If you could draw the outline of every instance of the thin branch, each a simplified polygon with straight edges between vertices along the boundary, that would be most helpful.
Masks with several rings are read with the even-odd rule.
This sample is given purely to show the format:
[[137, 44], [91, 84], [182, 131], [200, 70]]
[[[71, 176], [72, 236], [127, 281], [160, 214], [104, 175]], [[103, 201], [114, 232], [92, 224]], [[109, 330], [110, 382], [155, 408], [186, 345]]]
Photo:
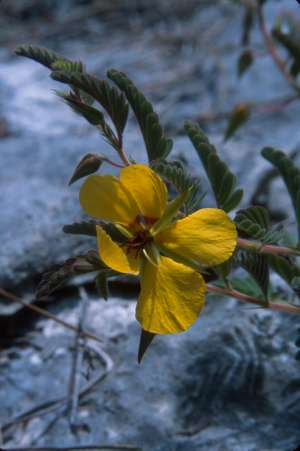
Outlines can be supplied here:
[[[19, 414], [3, 423], [1, 427], [3, 435], [7, 434], [8, 430], [13, 426], [17, 424], [22, 423], [38, 416], [46, 415], [58, 409], [62, 408], [64, 403], [68, 401], [67, 395], [62, 397], [58, 397], [49, 401], [46, 401], [20, 414]], [[90, 343], [87, 347], [92, 350], [103, 363], [105, 366], [105, 370], [101, 371], [84, 386], [81, 389], [79, 395], [80, 398], [88, 393], [101, 381], [112, 371], [114, 365], [112, 360], [106, 352], [99, 348], [95, 344]], [[65, 406], [63, 410], [65, 410]]]
[[79, 290], [80, 294], [81, 302], [81, 310], [79, 315], [78, 328], [75, 338], [74, 349], [70, 379], [69, 386], [69, 418], [71, 429], [76, 427], [76, 421], [79, 398], [80, 387], [80, 383], [83, 360], [83, 346], [85, 345], [85, 341], [82, 337], [82, 333], [84, 329], [84, 324], [87, 312], [88, 302], [88, 297], [85, 289], [81, 287]]
[[142, 451], [141, 448], [136, 447], [131, 445], [125, 445], [110, 445], [88, 446], [90, 445], [84, 446], [80, 446], [58, 447], [27, 447], [15, 448], [11, 448], [2, 451], [102, 451], [106, 451], [110, 450], [117, 451]]
[[[281, 111], [293, 102], [299, 99], [299, 94], [291, 94], [293, 95], [283, 96], [268, 100], [257, 102], [247, 102], [247, 106], [255, 113], [275, 113]], [[206, 123], [224, 120], [227, 120], [232, 114], [232, 109], [227, 111], [215, 112], [210, 112], [198, 115], [196, 118], [197, 121]]]
[[[75, 326], [65, 321], [54, 315], [48, 311], [40, 307], [33, 304], [29, 304], [24, 301], [20, 298], [11, 293], [8, 292], [0, 287], [0, 296], [4, 296], [3, 297], [19, 304], [26, 308], [27, 308], [34, 312], [54, 321], [64, 327], [73, 331], [78, 332], [78, 328]], [[85, 337], [96, 341], [103, 344], [103, 340], [99, 337], [90, 332], [86, 331], [81, 331], [81, 335]]]
[[293, 305], [287, 304], [281, 304], [270, 302], [267, 305], [265, 301], [249, 295], [245, 294], [233, 289], [219, 287], [212, 284], [206, 284], [206, 289], [208, 292], [223, 295], [232, 297], [241, 301], [242, 302], [257, 305], [263, 308], [268, 308], [273, 310], [285, 312], [290, 313], [295, 313], [300, 314], [300, 306]]
[[238, 247], [261, 254], [283, 255], [284, 256], [300, 256], [300, 249], [289, 247], [274, 245], [263, 244], [263, 243], [257, 241], [247, 240], [249, 239], [238, 238], [237, 243]]
[[263, 12], [263, 7], [262, 5], [258, 0], [257, 5], [257, 13], [260, 30], [264, 39], [267, 48], [273, 60], [277, 66], [279, 70], [283, 76], [292, 88], [299, 94], [300, 92], [300, 87], [293, 77], [290, 74], [286, 67], [285, 61], [281, 58], [278, 52], [271, 36], [267, 29]]

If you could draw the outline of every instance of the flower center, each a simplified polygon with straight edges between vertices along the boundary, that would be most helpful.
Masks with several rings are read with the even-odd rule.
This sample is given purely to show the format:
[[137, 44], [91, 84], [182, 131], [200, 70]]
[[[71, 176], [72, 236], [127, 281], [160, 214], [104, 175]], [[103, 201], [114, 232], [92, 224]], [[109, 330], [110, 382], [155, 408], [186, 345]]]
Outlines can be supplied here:
[[145, 230], [137, 233], [132, 237], [127, 240], [123, 245], [126, 249], [126, 253], [134, 252], [135, 253], [135, 257], [137, 257], [139, 253], [147, 244], [151, 242], [153, 238], [147, 230]]
[[137, 215], [134, 221], [130, 225], [132, 229], [139, 230], [141, 229], [144, 230], [150, 229], [152, 226], [157, 220], [157, 218], [147, 217], [143, 215]]

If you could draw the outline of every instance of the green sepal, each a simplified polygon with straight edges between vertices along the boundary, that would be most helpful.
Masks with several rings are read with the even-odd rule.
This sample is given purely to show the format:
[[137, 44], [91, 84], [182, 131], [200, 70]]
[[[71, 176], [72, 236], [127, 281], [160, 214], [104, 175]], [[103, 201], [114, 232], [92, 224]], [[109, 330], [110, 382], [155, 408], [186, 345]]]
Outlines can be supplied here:
[[141, 329], [141, 333], [139, 345], [138, 354], [138, 363], [141, 363], [142, 359], [153, 340], [156, 334]]
[[99, 293], [104, 299], [106, 301], [107, 301], [109, 296], [108, 279], [107, 272], [105, 271], [100, 271], [97, 275], [95, 280], [97, 289]]
[[183, 205], [189, 194], [189, 190], [187, 190], [179, 195], [172, 201], [168, 204], [165, 210], [165, 211], [161, 217], [153, 226], [150, 230], [151, 235], [155, 236], [157, 234], [170, 225], [173, 221], [180, 209]]

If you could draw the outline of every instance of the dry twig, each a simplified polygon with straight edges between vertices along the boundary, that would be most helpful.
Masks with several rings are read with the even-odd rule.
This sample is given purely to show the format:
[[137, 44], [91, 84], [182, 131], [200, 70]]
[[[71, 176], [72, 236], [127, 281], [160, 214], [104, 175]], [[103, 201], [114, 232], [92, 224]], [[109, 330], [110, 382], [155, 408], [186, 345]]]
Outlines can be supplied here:
[[[31, 303], [27, 303], [20, 298], [13, 294], [1, 288], [0, 289], [0, 296], [18, 303], [27, 308], [43, 316], [56, 322], [66, 328], [78, 333], [78, 328], [75, 326], [63, 320], [44, 309]], [[81, 331], [81, 335], [85, 337], [103, 344], [103, 340], [99, 337], [90, 332], [86, 331]]]

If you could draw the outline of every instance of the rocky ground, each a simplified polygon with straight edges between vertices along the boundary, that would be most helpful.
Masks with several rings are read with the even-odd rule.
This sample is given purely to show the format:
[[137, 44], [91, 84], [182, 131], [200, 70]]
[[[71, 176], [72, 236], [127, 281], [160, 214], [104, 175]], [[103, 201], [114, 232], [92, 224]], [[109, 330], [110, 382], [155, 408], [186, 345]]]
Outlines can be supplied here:
[[[194, 175], [203, 173], [195, 152], [182, 132], [183, 120], [198, 118], [212, 111], [227, 111], [239, 100], [266, 100], [290, 92], [268, 58], [261, 58], [241, 81], [237, 81], [235, 69], [240, 33], [241, 12], [224, 0], [217, 5], [207, 1], [170, 2], [166, 0], [150, 6], [145, 2], [103, 2], [102, 11], [93, 9], [97, 2], [88, 2], [87, 7], [75, 1], [70, 12], [58, 4], [46, 22], [47, 8], [37, 12], [39, 20], [32, 18], [22, 3], [15, 2], [15, 10], [6, 10], [8, 25], [18, 26], [17, 33], [11, 33], [11, 26], [2, 27], [0, 61], [0, 110], [2, 129], [0, 144], [0, 185], [1, 221], [0, 286], [30, 298], [40, 273], [51, 266], [94, 246], [93, 240], [63, 235], [62, 226], [82, 217], [78, 204], [78, 184], [67, 188], [67, 182], [74, 167], [84, 153], [91, 151], [110, 152], [101, 137], [59, 101], [52, 91], [58, 86], [49, 79], [47, 70], [33, 62], [13, 55], [12, 50], [15, 45], [25, 42], [47, 46], [71, 58], [81, 58], [92, 72], [103, 77], [109, 68], [124, 70], [153, 102], [168, 133], [175, 141], [173, 156], [184, 159]], [[235, 301], [210, 298], [203, 316], [186, 335], [156, 339], [141, 366], [135, 364], [139, 330], [134, 318], [134, 292], [127, 300], [120, 286], [106, 305], [92, 294], [86, 322], [88, 328], [103, 338], [103, 345], [95, 344], [93, 350], [95, 363], [90, 376], [102, 379], [83, 399], [79, 409], [80, 427], [71, 432], [63, 403], [47, 414], [17, 422], [17, 416], [40, 403], [67, 394], [74, 337], [49, 321], [11, 320], [11, 303], [2, 303], [1, 320], [22, 327], [21, 338], [0, 353], [0, 403], [4, 444], [8, 446], [66, 446], [128, 443], [146, 450], [292, 451], [300, 442], [299, 366], [294, 359], [295, 318], [237, 305]], [[299, 149], [300, 135], [298, 121], [300, 105], [295, 103], [280, 113], [256, 116], [229, 143], [223, 144], [224, 122], [201, 123], [246, 190], [245, 204], [249, 202], [268, 166], [260, 156], [260, 148], [268, 144], [287, 151]], [[66, 320], [76, 322], [79, 306], [77, 292], [66, 290], [57, 302], [46, 307]], [[126, 137], [126, 149], [137, 161], [146, 161], [144, 148], [135, 123], [131, 119]], [[288, 204], [281, 183], [276, 181], [267, 200], [284, 217]], [[270, 20], [276, 8], [275, 2], [267, 13]], [[83, 364], [85, 371], [90, 361], [86, 358]], [[294, 13], [300, 14], [295, 1]], [[259, 36], [255, 33], [255, 42], [259, 45]]]

